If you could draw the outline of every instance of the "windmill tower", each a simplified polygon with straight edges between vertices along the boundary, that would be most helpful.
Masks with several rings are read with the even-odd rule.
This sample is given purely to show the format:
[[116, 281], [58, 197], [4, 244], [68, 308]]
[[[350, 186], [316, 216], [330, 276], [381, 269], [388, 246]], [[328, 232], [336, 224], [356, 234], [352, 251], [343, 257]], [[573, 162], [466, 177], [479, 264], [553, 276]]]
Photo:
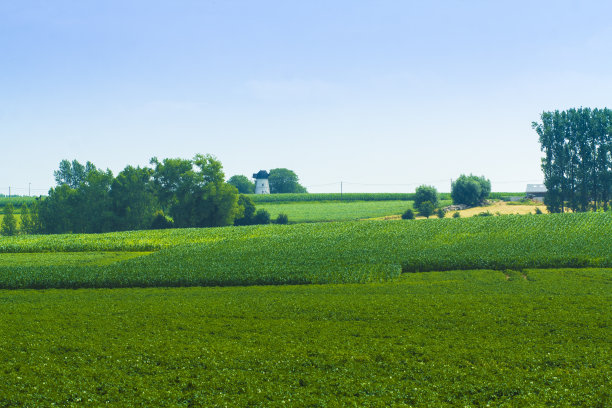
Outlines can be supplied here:
[[257, 173], [253, 174], [253, 178], [255, 179], [255, 194], [270, 194], [269, 182], [268, 181], [269, 174], [266, 170], [261, 170]]

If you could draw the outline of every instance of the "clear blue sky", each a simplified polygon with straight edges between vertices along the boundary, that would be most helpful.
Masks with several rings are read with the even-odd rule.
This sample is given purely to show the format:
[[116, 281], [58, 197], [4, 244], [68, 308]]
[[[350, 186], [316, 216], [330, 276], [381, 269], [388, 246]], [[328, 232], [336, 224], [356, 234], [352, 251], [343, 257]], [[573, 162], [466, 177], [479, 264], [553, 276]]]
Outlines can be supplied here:
[[578, 107], [612, 107], [612, 2], [566, 1], [300, 1], [128, 1], [0, 0], [0, 193], [26, 194], [30, 182], [34, 193], [43, 195], [54, 183], [52, 174], [61, 159], [88, 161], [117, 173], [127, 165], [147, 165], [151, 157], [191, 157], [197, 153], [212, 153], [223, 163], [226, 177], [279, 167], [292, 168], [311, 192], [338, 191], [342, 179], [345, 191], [410, 191], [423, 182], [449, 192], [451, 179], [465, 172], [490, 177], [494, 191], [522, 191], [527, 182], [541, 182], [539, 143], [531, 125], [542, 111]]

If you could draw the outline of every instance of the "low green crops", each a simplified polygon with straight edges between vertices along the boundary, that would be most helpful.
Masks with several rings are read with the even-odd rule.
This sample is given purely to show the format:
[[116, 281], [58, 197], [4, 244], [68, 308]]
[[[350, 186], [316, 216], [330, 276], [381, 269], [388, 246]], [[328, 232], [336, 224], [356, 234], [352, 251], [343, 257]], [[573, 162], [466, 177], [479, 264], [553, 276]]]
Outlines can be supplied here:
[[[539, 216], [512, 216], [390, 222], [380, 221], [262, 226], [130, 232], [90, 235], [20, 236], [0, 239], [0, 288], [42, 288], [187, 286], [369, 282], [391, 280], [403, 272], [466, 269], [509, 269], [593, 266], [612, 267], [612, 215], [608, 213], [583, 213]], [[140, 252], [154, 253], [129, 259], [119, 257], [111, 264], [106, 257], [69, 263], [47, 262], [38, 258], [34, 265], [28, 259], [30, 253], [52, 252], [47, 256], [58, 258], [57, 252]], [[4, 254], [21, 253], [19, 261], [10, 261]]]
[[401, 407], [610, 407], [610, 337], [612, 292], [609, 270], [573, 270], [526, 270], [522, 274], [490, 271], [461, 271], [406, 274], [392, 283], [353, 285], [258, 286], [227, 288], [166, 288], [91, 290], [0, 291], [0, 407], [101, 407], [188, 407]]
[[302, 202], [274, 203], [258, 203], [256, 208], [267, 210], [270, 214], [273, 220], [281, 213], [288, 215], [290, 223], [333, 221], [345, 221], [388, 216], [391, 215], [398, 215], [413, 207], [413, 201], [398, 201], [390, 200], [388, 201], [375, 201], [311, 202], [306, 201]]

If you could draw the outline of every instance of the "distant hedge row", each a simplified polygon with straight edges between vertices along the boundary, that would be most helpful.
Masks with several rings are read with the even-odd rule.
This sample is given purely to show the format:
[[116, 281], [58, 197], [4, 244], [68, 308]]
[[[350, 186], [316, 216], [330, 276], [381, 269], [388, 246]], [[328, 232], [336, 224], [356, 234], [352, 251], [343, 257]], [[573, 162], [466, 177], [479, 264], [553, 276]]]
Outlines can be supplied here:
[[[292, 202], [323, 201], [391, 201], [395, 200], [400, 201], [412, 201], [415, 197], [415, 193], [347, 193], [343, 194], [337, 193], [316, 193], [312, 194], [307, 193], [303, 194], [269, 194], [265, 195], [259, 194], [251, 194], [247, 196], [257, 203]], [[493, 199], [501, 199], [513, 196], [524, 196], [526, 193], [517, 193], [499, 192], [497, 193], [491, 193], [489, 197]], [[450, 193], [439, 193], [440, 200], [451, 200]]]
[[23, 196], [5, 197], [7, 196], [3, 197], [0, 197], [0, 209], [4, 208], [7, 204], [11, 203], [15, 208], [19, 208], [24, 204], [30, 205], [35, 201], [35, 197]]

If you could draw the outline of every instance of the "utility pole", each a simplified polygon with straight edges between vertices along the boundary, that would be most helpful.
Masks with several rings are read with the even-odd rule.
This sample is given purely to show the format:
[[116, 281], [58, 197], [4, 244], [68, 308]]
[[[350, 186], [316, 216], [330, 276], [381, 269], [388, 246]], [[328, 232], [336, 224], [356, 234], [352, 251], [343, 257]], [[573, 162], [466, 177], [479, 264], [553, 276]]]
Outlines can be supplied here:
[[31, 196], [31, 183], [30, 181], [28, 188], [28, 196]]
[[9, 192], [8, 196], [10, 199], [11, 195], [11, 188], [9, 185]]
[[343, 190], [343, 183], [341, 180], [341, 196], [340, 198], [342, 202]]

